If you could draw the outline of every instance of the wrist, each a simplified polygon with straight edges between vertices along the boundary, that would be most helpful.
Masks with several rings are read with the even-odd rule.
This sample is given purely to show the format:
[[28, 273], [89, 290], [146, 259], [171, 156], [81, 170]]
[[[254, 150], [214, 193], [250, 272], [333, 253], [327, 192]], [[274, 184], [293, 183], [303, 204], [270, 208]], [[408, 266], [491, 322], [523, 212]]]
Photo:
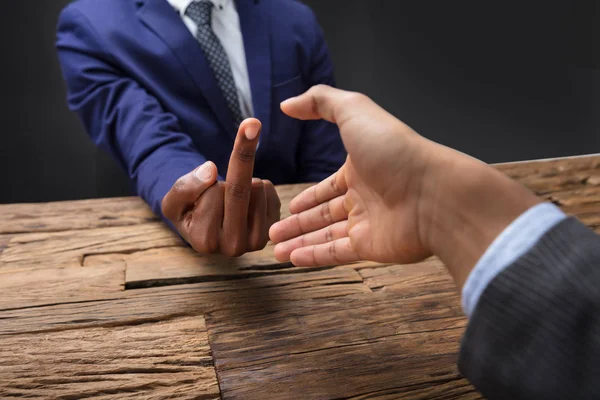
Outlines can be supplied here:
[[433, 157], [426, 175], [421, 197], [423, 206], [420, 215], [423, 225], [422, 243], [444, 263], [457, 284], [461, 288], [476, 263], [499, 234], [513, 221], [524, 212], [541, 201], [532, 192], [495, 169], [482, 162], [435, 143], [436, 157]]

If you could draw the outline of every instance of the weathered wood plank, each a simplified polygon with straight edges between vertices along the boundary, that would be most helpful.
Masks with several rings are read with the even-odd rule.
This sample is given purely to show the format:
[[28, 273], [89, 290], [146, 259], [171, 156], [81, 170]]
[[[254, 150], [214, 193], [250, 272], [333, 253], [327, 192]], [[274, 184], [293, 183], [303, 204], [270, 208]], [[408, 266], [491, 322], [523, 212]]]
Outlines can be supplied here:
[[394, 265], [377, 268], [365, 268], [358, 271], [368, 286], [375, 292], [393, 292], [404, 297], [409, 297], [415, 294], [420, 294], [426, 291], [432, 294], [449, 292], [450, 293], [457, 292], [457, 287], [442, 262], [435, 258], [431, 258], [421, 263], [405, 265]]
[[159, 220], [143, 200], [137, 197], [127, 197], [125, 198], [114, 198], [32, 204], [9, 204], [0, 206], [0, 233], [21, 233], [66, 231], [118, 226], [136, 225]]
[[93, 296], [110, 296], [123, 291], [125, 286], [125, 265], [112, 265], [89, 268], [52, 268], [38, 269], [34, 272], [28, 271], [6, 272], [0, 271], [0, 310], [37, 306], [47, 304], [53, 304], [70, 302]]
[[505, 173], [514, 179], [521, 180], [522, 178], [529, 179], [537, 179], [562, 175], [564, 176], [571, 175], [584, 171], [592, 171], [600, 169], [600, 155], [596, 154], [579, 157], [568, 157], [550, 160], [537, 160], [524, 162], [495, 164], [494, 167]]
[[578, 189], [588, 186], [595, 186], [593, 185], [588, 185], [588, 179], [590, 179], [590, 172], [588, 171], [571, 174], [559, 175], [554, 177], [542, 178], [535, 177], [520, 178], [519, 181], [531, 190], [540, 196], [546, 198], [554, 192], [559, 191]]
[[[461, 312], [457, 292], [430, 294], [422, 287], [421, 294], [410, 297], [392, 296], [382, 293], [349, 296], [333, 299], [315, 299], [290, 303], [281, 302], [267, 312], [241, 303], [238, 307], [217, 310], [207, 314], [209, 335], [224, 398], [290, 398], [301, 392], [305, 398], [344, 398], [382, 391], [389, 393], [413, 393], [416, 399], [426, 393], [432, 396], [440, 395], [449, 390], [464, 390], [465, 394], [474, 395], [474, 389], [457, 375], [455, 364], [459, 342], [466, 320]], [[445, 387], [432, 386], [436, 383], [455, 382]]]
[[31, 335], [5, 337], [0, 343], [0, 397], [56, 398], [75, 399], [94, 397], [106, 399], [139, 398], [166, 399], [170, 398], [193, 399], [219, 399], [219, 390], [203, 317], [199, 316], [181, 318], [133, 326], [122, 326], [109, 329], [97, 328]]
[[568, 158], [549, 161], [537, 161], [531, 162], [500, 164], [495, 167], [513, 178], [517, 180], [544, 198], [551, 199], [552, 193], [569, 190], [575, 190], [598, 185], [600, 181], [600, 156], [594, 154], [594, 156], [574, 158]]
[[39, 307], [0, 311], [0, 335], [6, 335], [104, 326], [134, 324], [143, 321], [158, 321], [162, 319], [191, 315], [227, 308], [237, 308], [243, 305], [252, 307], [266, 313], [281, 304], [301, 300], [319, 298], [334, 298], [370, 292], [356, 271], [348, 268], [335, 269], [298, 274], [278, 275], [236, 280], [207, 282], [125, 291], [110, 298], [93, 296], [86, 299], [82, 298], [77, 303], [57, 304]]
[[589, 204], [600, 204], [600, 187], [594, 186], [585, 186], [578, 189], [553, 192], [550, 196], [551, 200], [562, 206], [575, 206]]
[[[275, 304], [267, 311], [240, 304], [237, 308], [223, 308], [209, 312], [207, 318], [211, 340], [220, 371], [237, 369], [278, 356], [307, 353], [329, 348], [349, 346], [377, 341], [383, 338], [441, 330], [465, 328], [466, 320], [461, 310], [458, 294], [454, 292], [435, 294], [424, 293], [408, 298], [388, 295], [384, 293], [362, 294], [331, 299], [311, 299]], [[456, 342], [449, 350], [456, 351]]]
[[12, 238], [0, 256], [0, 269], [20, 265], [25, 267], [37, 264], [42, 265], [50, 264], [54, 266], [81, 266], [85, 256], [89, 255], [107, 253], [128, 253], [152, 248], [183, 245], [183, 241], [162, 223], [149, 223], [140, 225], [60, 232], [21, 234]]
[[1, 255], [8, 245], [8, 242], [12, 239], [13, 235], [0, 235], [0, 255]]
[[482, 397], [475, 390], [456, 370], [456, 354], [445, 354], [449, 344], [457, 342], [460, 335], [459, 331], [448, 330], [419, 337], [407, 336], [361, 345], [326, 349], [313, 353], [287, 355], [231, 372], [218, 372], [223, 399], [290, 399], [301, 394], [304, 399], [378, 398], [377, 393], [385, 392], [387, 398], [418, 399], [469, 399]]

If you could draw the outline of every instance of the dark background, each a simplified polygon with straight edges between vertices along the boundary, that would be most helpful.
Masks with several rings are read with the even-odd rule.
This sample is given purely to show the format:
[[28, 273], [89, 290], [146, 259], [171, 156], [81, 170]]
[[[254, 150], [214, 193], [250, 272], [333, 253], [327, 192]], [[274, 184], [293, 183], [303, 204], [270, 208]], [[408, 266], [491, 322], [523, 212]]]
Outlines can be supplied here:
[[[517, 2], [393, 0], [307, 0], [323, 26], [336, 68], [338, 87], [364, 92], [425, 136], [488, 162], [512, 161], [600, 152], [599, 94], [600, 76], [597, 45], [599, 18], [597, 1], [527, 1]], [[58, 13], [70, 0], [35, 0], [30, 2], [4, 1], [0, 13], [0, 120], [3, 131], [0, 146], [0, 202], [31, 202], [125, 195], [130, 193], [126, 179], [109, 157], [95, 149], [76, 118], [66, 108], [64, 87], [54, 51], [55, 27]]]

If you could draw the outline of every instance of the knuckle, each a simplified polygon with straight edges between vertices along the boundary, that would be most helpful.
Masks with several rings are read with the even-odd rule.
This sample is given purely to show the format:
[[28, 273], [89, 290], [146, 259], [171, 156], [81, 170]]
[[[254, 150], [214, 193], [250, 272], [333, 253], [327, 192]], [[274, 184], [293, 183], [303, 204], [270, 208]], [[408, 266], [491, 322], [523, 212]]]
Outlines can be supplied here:
[[275, 207], [280, 208], [281, 206], [281, 201], [277, 192], [274, 191], [270, 193], [268, 191], [268, 198], [267, 196], [268, 202], [268, 203], [273, 205]]
[[256, 235], [250, 239], [249, 244], [248, 251], [256, 251], [261, 250], [266, 247], [268, 241], [269, 240], [261, 236]]
[[268, 243], [268, 239], [264, 238], [266, 239], [260, 239], [253, 248], [252, 251], [258, 251], [262, 250], [266, 247]]
[[195, 241], [200, 249], [202, 249], [201, 253], [206, 254], [212, 254], [218, 251], [218, 242], [217, 238], [209, 234], [205, 233], [198, 236]]
[[330, 181], [330, 185], [333, 192], [337, 194], [340, 194], [340, 189], [337, 180], [337, 173]]
[[242, 184], [238, 183], [232, 183], [228, 185], [227, 190], [229, 194], [233, 199], [242, 200], [246, 199], [249, 195], [249, 188]]
[[325, 231], [326, 241], [329, 242], [333, 241], [334, 236], [333, 235], [331, 226], [328, 226]]
[[320, 209], [320, 214], [323, 220], [329, 224], [331, 224], [332, 220], [332, 216], [329, 202], [327, 202], [322, 205]]
[[216, 240], [212, 240], [207, 243], [207, 250], [208, 254], [212, 254], [217, 253], [218, 249], [218, 243]]
[[331, 258], [335, 263], [339, 263], [339, 259], [337, 255], [337, 251], [336, 247], [334, 243], [331, 243], [328, 250], [329, 250], [329, 254]]
[[276, 201], [272, 206], [269, 206], [269, 214], [274, 216], [272, 217], [275, 217], [280, 218], [281, 214], [281, 203], [280, 201]]
[[[179, 178], [173, 185], [172, 187], [165, 198], [170, 198], [169, 202], [170, 201], [181, 198], [182, 197], [187, 193], [187, 187], [186, 180], [183, 178]], [[164, 203], [164, 198], [163, 201]]]
[[216, 250], [216, 243], [210, 238], [206, 236], [201, 237], [192, 239], [191, 244], [195, 251], [201, 254], [213, 254]]
[[259, 188], [261, 189], [265, 187], [265, 182], [264, 182], [259, 178], [253, 177], [252, 180], [252, 186], [255, 188]]
[[173, 220], [172, 215], [171, 204], [169, 200], [169, 196], [167, 195], [165, 196], [164, 196], [162, 201], [161, 204], [161, 210], [164, 216], [170, 220]]
[[228, 257], [238, 257], [242, 255], [246, 252], [246, 247], [244, 243], [243, 243], [239, 240], [233, 240], [228, 243], [222, 250], [223, 255], [227, 256]]
[[238, 148], [233, 151], [235, 158], [239, 161], [243, 163], [249, 163], [253, 161], [255, 156], [255, 150], [247, 148]]
[[361, 93], [355, 92], [348, 92], [345, 97], [344, 102], [345, 104], [353, 106], [356, 106], [364, 104], [365, 102], [369, 100], [369, 98], [365, 95]]
[[186, 186], [186, 181], [185, 177], [181, 177], [177, 179], [173, 185], [171, 191], [175, 193], [179, 193], [184, 191]]
[[279, 197], [277, 193], [275, 192], [271, 198], [270, 200], [272, 200], [273, 204], [278, 205], [276, 206], [281, 206], [281, 202]]
[[205, 254], [209, 254], [214, 253], [218, 244], [215, 237], [207, 232], [201, 230], [193, 229], [198, 227], [199, 225], [191, 226], [191, 222], [189, 229], [192, 231], [190, 237], [189, 243], [198, 253]]

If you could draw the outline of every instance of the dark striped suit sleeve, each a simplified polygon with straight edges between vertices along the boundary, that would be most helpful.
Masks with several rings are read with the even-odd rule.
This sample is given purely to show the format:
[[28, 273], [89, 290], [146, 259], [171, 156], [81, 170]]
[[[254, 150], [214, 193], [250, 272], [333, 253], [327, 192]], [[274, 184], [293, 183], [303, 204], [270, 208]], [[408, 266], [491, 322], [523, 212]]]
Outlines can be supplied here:
[[600, 399], [600, 237], [574, 218], [567, 218], [547, 232], [535, 246], [490, 282], [479, 300], [464, 337], [459, 358], [459, 369], [488, 399]]

